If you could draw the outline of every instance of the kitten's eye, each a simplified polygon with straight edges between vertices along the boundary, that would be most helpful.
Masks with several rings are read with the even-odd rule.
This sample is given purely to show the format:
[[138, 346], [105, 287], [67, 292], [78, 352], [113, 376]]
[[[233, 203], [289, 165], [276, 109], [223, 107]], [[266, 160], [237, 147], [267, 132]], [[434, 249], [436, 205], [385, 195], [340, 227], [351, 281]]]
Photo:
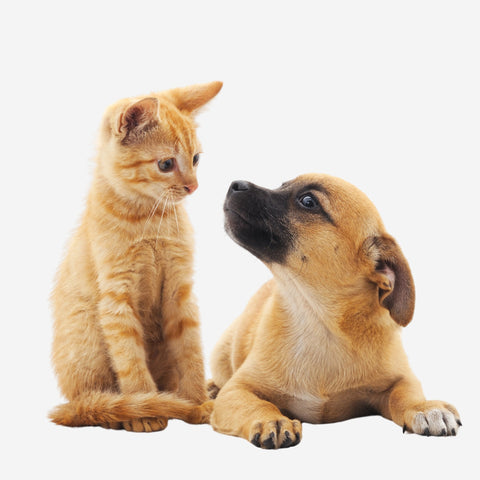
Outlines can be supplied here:
[[303, 195], [298, 199], [300, 203], [304, 208], [311, 209], [317, 207], [319, 204], [317, 200], [313, 195], [309, 194], [304, 194], [306, 195]]
[[193, 160], [193, 166], [195, 166], [199, 163], [200, 157], [200, 153], [199, 155], [198, 153], [194, 155]]
[[166, 160], [159, 160], [158, 162], [158, 166], [161, 172], [168, 172], [172, 171], [175, 165], [175, 160], [174, 158], [170, 158]]

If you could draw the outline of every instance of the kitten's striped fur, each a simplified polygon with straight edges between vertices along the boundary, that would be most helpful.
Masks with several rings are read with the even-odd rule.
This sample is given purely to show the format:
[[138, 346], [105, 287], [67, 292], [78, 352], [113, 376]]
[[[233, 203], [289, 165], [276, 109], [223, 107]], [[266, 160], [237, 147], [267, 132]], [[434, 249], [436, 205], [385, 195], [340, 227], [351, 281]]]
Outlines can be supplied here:
[[[218, 93], [222, 83], [213, 82], [208, 84], [176, 89], [148, 96], [122, 100], [108, 109], [102, 124], [96, 170], [81, 224], [75, 233], [59, 270], [52, 298], [55, 321], [52, 357], [60, 388], [69, 403], [56, 407], [49, 416], [55, 423], [72, 426], [95, 425], [139, 431], [150, 431], [165, 428], [168, 418], [176, 418], [195, 423], [208, 422], [210, 404], [200, 405], [207, 400], [197, 306], [192, 294], [193, 232], [181, 200], [197, 188], [195, 156], [200, 152], [193, 117], [200, 108]], [[174, 158], [174, 167], [169, 171], [161, 171], [158, 163]]]

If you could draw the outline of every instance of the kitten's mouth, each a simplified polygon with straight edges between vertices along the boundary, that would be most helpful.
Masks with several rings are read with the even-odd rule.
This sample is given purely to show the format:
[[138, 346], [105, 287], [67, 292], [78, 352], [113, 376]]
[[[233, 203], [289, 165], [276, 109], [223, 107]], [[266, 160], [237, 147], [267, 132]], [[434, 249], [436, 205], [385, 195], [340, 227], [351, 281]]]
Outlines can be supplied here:
[[161, 194], [161, 198], [163, 199], [163, 204], [165, 202], [168, 207], [169, 203], [170, 205], [179, 203], [186, 198], [189, 194], [189, 192], [183, 190], [177, 189], [171, 189]]
[[172, 200], [173, 198], [174, 203], [178, 203], [185, 199], [188, 195], [189, 197], [189, 193], [185, 191], [181, 192], [177, 192], [173, 195]]

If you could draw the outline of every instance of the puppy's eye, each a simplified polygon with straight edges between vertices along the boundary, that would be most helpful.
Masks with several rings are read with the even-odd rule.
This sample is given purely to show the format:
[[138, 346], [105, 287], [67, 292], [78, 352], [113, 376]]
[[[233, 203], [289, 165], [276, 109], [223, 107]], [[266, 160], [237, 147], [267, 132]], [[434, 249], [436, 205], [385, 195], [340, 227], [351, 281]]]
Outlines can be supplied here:
[[158, 168], [163, 172], [168, 172], [172, 171], [175, 165], [175, 160], [174, 158], [170, 158], [166, 160], [159, 160], [158, 163]]
[[198, 153], [194, 155], [193, 160], [193, 166], [194, 166], [198, 165], [200, 158], [200, 153], [199, 155]]
[[296, 198], [301, 208], [305, 209], [310, 210], [312, 214], [318, 214], [320, 215], [331, 224], [335, 225], [334, 221], [327, 211], [323, 207], [317, 198], [317, 197], [310, 193], [306, 193]]
[[305, 208], [309, 209], [313, 209], [319, 205], [318, 201], [315, 197], [310, 194], [304, 194], [306, 195], [302, 195], [299, 199], [300, 204]]

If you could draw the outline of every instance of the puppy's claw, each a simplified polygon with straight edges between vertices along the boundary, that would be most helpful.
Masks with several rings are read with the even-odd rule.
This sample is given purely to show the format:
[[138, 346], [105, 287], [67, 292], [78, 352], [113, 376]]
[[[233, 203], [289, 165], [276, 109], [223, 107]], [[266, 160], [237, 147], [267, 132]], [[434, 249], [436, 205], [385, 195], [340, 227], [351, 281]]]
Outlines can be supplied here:
[[251, 438], [251, 443], [254, 445], [258, 447], [261, 447], [260, 440], [260, 433], [256, 433], [252, 439]]
[[262, 447], [266, 449], [274, 449], [275, 447], [275, 433], [273, 432], [271, 432], [268, 438], [262, 443]]
[[286, 431], [284, 440], [281, 445], [280, 448], [287, 448], [293, 445], [293, 441], [291, 437], [290, 432]]

